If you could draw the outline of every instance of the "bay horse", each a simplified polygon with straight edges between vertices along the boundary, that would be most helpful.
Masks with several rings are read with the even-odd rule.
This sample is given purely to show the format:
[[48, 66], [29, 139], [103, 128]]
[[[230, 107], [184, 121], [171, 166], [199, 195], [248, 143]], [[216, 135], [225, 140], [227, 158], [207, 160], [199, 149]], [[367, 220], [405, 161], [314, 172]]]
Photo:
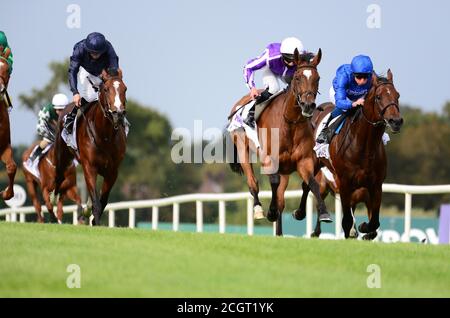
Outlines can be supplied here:
[[8, 186], [4, 190], [0, 192], [2, 200], [10, 200], [14, 195], [13, 189], [15, 174], [16, 174], [17, 166], [13, 158], [13, 151], [11, 145], [9, 111], [9, 101], [7, 91], [9, 80], [10, 80], [9, 67], [7, 60], [11, 52], [8, 47], [4, 52], [4, 48], [0, 46], [0, 123], [0, 159], [5, 164], [9, 182]]
[[[269, 174], [272, 192], [272, 198], [267, 218], [270, 222], [276, 222], [276, 235], [282, 235], [282, 215], [285, 205], [284, 193], [288, 185], [289, 175], [295, 170], [309, 186], [317, 199], [319, 218], [321, 222], [332, 222], [323, 200], [320, 196], [319, 186], [314, 178], [315, 172], [315, 165], [313, 148], [314, 144], [313, 131], [309, 120], [316, 106], [315, 101], [318, 90], [320, 77], [317, 70], [317, 66], [321, 60], [322, 53], [320, 48], [317, 54], [308, 53], [300, 55], [297, 49], [294, 54], [296, 69], [293, 78], [287, 90], [274, 98], [262, 113], [257, 122], [258, 132], [261, 136], [262, 131], [267, 134], [267, 138], [260, 138], [262, 148], [267, 153], [273, 168], [273, 162], [278, 160], [278, 169]], [[256, 219], [258, 214], [263, 217], [261, 203], [258, 196], [259, 191], [258, 182], [254, 174], [253, 167], [250, 161], [250, 142], [243, 132], [235, 131], [231, 134], [234, 144], [234, 161], [229, 164], [234, 172], [245, 174], [250, 192], [254, 199], [254, 214]], [[251, 100], [250, 96], [246, 95], [233, 107], [232, 114], [239, 105], [246, 105]], [[272, 138], [278, 138], [278, 149], [272, 149]], [[272, 135], [272, 129], [277, 129], [278, 137]]]
[[[60, 190], [61, 194], [59, 197], [57, 204], [57, 215], [55, 216], [53, 209], [53, 205], [50, 199], [50, 193], [55, 189], [55, 178], [56, 174], [55, 157], [56, 157], [54, 143], [47, 152], [43, 154], [38, 164], [38, 168], [40, 176], [39, 179], [36, 177], [23, 166], [23, 171], [25, 178], [28, 192], [32, 200], [37, 216], [37, 221], [42, 224], [44, 220], [41, 208], [41, 203], [39, 199], [37, 190], [39, 185], [46, 206], [52, 221], [57, 221], [58, 223], [62, 223], [63, 211], [63, 202], [66, 197], [76, 203], [78, 215], [81, 216], [83, 211], [81, 203], [81, 199], [78, 193], [76, 181], [76, 168], [73, 162], [64, 173], [64, 180], [61, 185]], [[25, 150], [22, 156], [22, 162], [26, 161], [37, 144], [35, 143]]]
[[[75, 157], [82, 166], [90, 201], [94, 218], [92, 225], [100, 225], [101, 216], [107, 203], [110, 192], [118, 176], [118, 169], [125, 155], [126, 147], [125, 117], [126, 113], [126, 92], [127, 88], [122, 79], [122, 72], [119, 68], [117, 74], [109, 74], [104, 70], [101, 76], [102, 82], [99, 88], [99, 99], [89, 104], [85, 112], [78, 118], [77, 123], [76, 139], [78, 147], [77, 152], [67, 146], [61, 136], [64, 114], [69, 112], [75, 107], [74, 103], [67, 105], [59, 119], [57, 137], [55, 142], [57, 155], [56, 166], [56, 180], [55, 195], [60, 194], [64, 173]], [[97, 189], [96, 184], [98, 175], [104, 177], [100, 193]]]
[[[319, 158], [321, 164], [325, 166], [333, 173], [334, 183], [325, 180], [323, 174], [319, 173], [317, 177], [321, 185], [322, 196], [325, 197], [329, 191], [340, 193], [343, 212], [342, 227], [344, 231], [345, 238], [357, 238], [358, 234], [356, 227], [353, 213], [357, 203], [364, 202], [367, 208], [369, 222], [363, 222], [358, 228], [360, 232], [365, 234], [362, 239], [371, 240], [376, 237], [379, 226], [379, 215], [382, 196], [382, 184], [386, 178], [387, 160], [384, 145], [382, 141], [382, 136], [388, 126], [394, 134], [399, 132], [403, 123], [399, 107], [399, 94], [394, 85], [392, 72], [388, 69], [387, 78], [372, 74], [372, 87], [366, 96], [364, 105], [355, 110], [352, 118], [347, 118], [339, 134], [332, 139], [329, 146], [330, 160]], [[324, 111], [320, 113], [316, 112], [313, 117], [312, 122], [316, 130], [324, 117], [334, 109], [333, 103], [325, 103], [320, 106]], [[301, 200], [299, 210], [305, 211], [306, 201], [309, 190], [308, 184], [303, 183], [302, 187], [304, 191]], [[318, 221], [313, 236], [319, 236], [321, 232], [320, 224]]]

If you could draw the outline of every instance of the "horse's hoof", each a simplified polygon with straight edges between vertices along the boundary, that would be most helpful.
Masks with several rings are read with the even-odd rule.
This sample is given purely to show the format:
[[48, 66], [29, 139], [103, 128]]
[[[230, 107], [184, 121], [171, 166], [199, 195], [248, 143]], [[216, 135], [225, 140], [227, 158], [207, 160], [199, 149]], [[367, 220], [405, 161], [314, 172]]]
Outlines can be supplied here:
[[1, 196], [5, 201], [10, 199], [14, 197], [14, 193], [8, 186], [5, 190], [0, 192]]
[[325, 212], [325, 213], [320, 214], [319, 217], [319, 222], [330, 223], [332, 223], [333, 222], [330, 215], [329, 214]]
[[256, 220], [260, 220], [265, 218], [263, 210], [261, 206], [258, 205], [254, 207], [254, 219]]
[[276, 221], [278, 217], [278, 213], [275, 211], [276, 212], [270, 211], [269, 212], [267, 215], [267, 220], [271, 222], [275, 222]]
[[319, 238], [320, 234], [321, 233], [316, 233], [315, 231], [313, 232], [312, 232], [310, 237], [313, 238]]
[[374, 240], [377, 236], [378, 235], [377, 231], [372, 231], [374, 232], [370, 232], [363, 236], [362, 239], [365, 240]]
[[306, 216], [306, 211], [301, 211], [298, 209], [296, 210], [292, 213], [292, 214], [294, 218], [295, 219], [300, 221], [304, 219]]
[[357, 232], [356, 228], [352, 228], [350, 231], [349, 236], [348, 238], [351, 239], [357, 239], [358, 237], [358, 230]]
[[364, 233], [369, 233], [368, 223], [364, 222], [362, 223], [358, 226], [358, 228], [359, 232]]

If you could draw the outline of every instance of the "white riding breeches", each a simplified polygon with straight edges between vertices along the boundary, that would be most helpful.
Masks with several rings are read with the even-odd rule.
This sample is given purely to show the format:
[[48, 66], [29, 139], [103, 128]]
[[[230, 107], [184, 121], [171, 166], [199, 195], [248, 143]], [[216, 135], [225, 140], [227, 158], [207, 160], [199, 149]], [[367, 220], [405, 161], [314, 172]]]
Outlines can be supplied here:
[[332, 85], [329, 90], [329, 97], [330, 103], [331, 101], [334, 105], [335, 103], [335, 91]]
[[280, 89], [279, 81], [279, 77], [274, 74], [270, 69], [269, 67], [265, 67], [263, 70], [262, 74], [262, 78], [263, 84], [265, 88], [269, 88], [269, 93], [273, 94], [272, 95], [277, 93]]
[[94, 101], [98, 99], [98, 93], [92, 86], [91, 81], [98, 88], [102, 82], [100, 78], [89, 73], [82, 67], [80, 67], [77, 77], [77, 88], [80, 95], [83, 98], [88, 102]]

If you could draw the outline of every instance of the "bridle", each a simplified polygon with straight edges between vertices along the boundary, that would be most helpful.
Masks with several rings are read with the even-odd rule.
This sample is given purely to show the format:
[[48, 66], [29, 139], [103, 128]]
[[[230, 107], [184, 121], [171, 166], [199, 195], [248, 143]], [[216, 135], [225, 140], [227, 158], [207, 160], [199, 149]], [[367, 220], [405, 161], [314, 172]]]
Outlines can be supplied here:
[[[119, 78], [117, 77], [111, 77], [105, 82], [100, 83], [100, 87], [96, 87], [92, 85], [97, 92], [100, 91], [98, 100], [101, 109], [105, 118], [106, 118], [112, 123], [115, 130], [119, 129], [119, 125], [123, 126], [126, 113], [125, 109], [123, 112], [112, 111], [109, 103], [108, 98], [105, 98], [106, 102], [106, 109], [102, 102], [103, 93], [102, 89], [104, 85], [108, 82], [112, 80], [116, 80]], [[118, 118], [119, 119], [116, 123], [114, 119], [114, 118]]]
[[[293, 89], [294, 94], [296, 97], [296, 105], [301, 107], [302, 104], [304, 104], [303, 100], [307, 101], [306, 100], [307, 97], [312, 96], [315, 98], [319, 92], [317, 90], [316, 92], [309, 90], [302, 93], [297, 92], [296, 89], [295, 85], [294, 84]], [[317, 71], [317, 67], [313, 65], [307, 64], [309, 65], [301, 65], [297, 67], [297, 72], [301, 69], [305, 69], [305, 68], [309, 69], [313, 69]]]
[[[380, 100], [377, 96], [376, 92], [381, 86], [386, 85], [390, 85], [394, 87], [395, 88], [392, 82], [385, 82], [387, 83], [382, 83], [378, 84], [375, 88], [375, 103], [373, 104], [373, 108], [375, 108], [375, 104], [379, 105], [381, 109], [381, 112], [379, 109], [378, 114], [381, 119], [382, 120], [374, 121], [369, 120], [365, 114], [364, 109], [364, 105], [362, 108], [362, 114], [364, 119], [370, 124], [375, 127], [384, 126], [386, 126], [387, 122], [386, 119], [383, 118], [384, 114], [389, 107], [394, 106], [399, 112], [399, 106], [397, 102], [391, 102], [384, 106], [380, 104]], [[374, 109], [373, 110], [375, 113]]]

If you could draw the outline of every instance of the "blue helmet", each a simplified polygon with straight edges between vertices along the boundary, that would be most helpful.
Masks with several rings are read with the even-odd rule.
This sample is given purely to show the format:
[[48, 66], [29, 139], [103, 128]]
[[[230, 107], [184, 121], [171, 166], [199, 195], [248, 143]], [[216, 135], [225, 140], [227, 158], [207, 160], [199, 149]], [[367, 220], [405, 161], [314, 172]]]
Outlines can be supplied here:
[[103, 34], [97, 32], [93, 32], [88, 35], [85, 41], [85, 44], [86, 48], [89, 52], [102, 54], [103, 53], [107, 50], [107, 43], [105, 38]]
[[351, 68], [353, 73], [362, 73], [369, 74], [373, 72], [373, 65], [371, 60], [370, 57], [363, 55], [358, 55], [353, 58], [351, 64]]

